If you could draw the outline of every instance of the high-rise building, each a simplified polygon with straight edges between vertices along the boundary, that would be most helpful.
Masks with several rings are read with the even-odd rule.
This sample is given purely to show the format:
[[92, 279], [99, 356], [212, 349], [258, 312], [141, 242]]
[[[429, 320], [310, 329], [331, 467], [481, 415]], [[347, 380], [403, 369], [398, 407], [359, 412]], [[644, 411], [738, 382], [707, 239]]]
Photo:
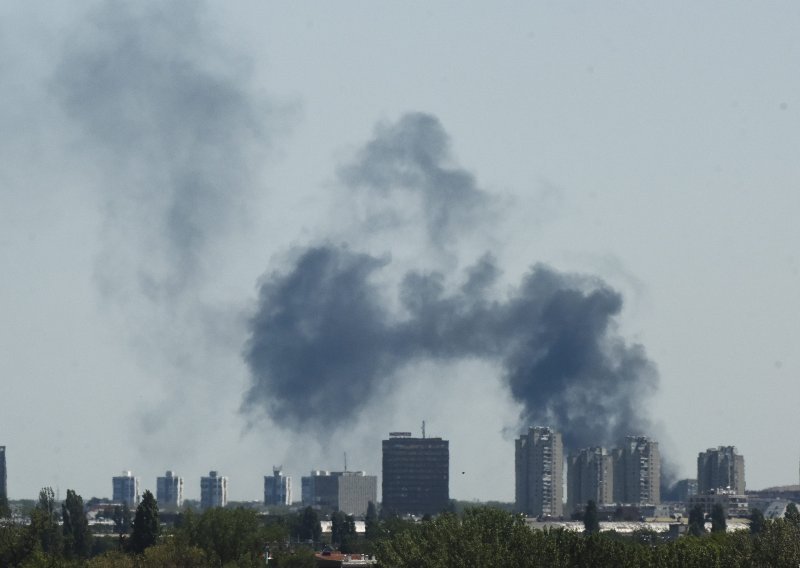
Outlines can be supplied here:
[[264, 476], [264, 505], [292, 505], [292, 490], [291, 477], [283, 474], [281, 466], [273, 467], [273, 476]]
[[0, 446], [0, 497], [3, 497], [7, 499], [8, 495], [7, 480], [6, 457], [6, 446]]
[[129, 508], [133, 509], [138, 505], [140, 500], [139, 483], [139, 479], [133, 476], [132, 472], [126, 470], [119, 476], [112, 477], [112, 500], [116, 502], [127, 504]]
[[409, 432], [393, 432], [388, 439], [382, 441], [382, 506], [385, 511], [397, 514], [437, 514], [449, 507], [449, 441], [438, 438], [413, 438]]
[[644, 436], [627, 436], [623, 446], [613, 450], [612, 454], [614, 458], [614, 501], [619, 503], [641, 505], [646, 504], [655, 505], [660, 504], [660, 483], [661, 469], [658, 442]]
[[516, 510], [529, 516], [550, 516], [559, 517], [563, 515], [563, 446], [560, 433], [549, 427], [531, 427], [527, 433], [520, 436], [515, 443], [515, 500]]
[[330, 472], [323, 470], [314, 470], [310, 476], [301, 478], [303, 505], [319, 508], [326, 508], [363, 518], [366, 514], [369, 502], [377, 503], [377, 476], [366, 475], [363, 471]]
[[217, 471], [212, 470], [207, 477], [201, 477], [201, 509], [205, 510], [216, 507], [226, 507], [228, 498], [228, 478], [224, 476], [219, 476]]
[[730, 490], [739, 495], [745, 495], [745, 472], [744, 457], [738, 454], [734, 446], [720, 446], [699, 453], [697, 462], [698, 482], [698, 494], [703, 495], [707, 494], [711, 491], [721, 489]]
[[579, 508], [585, 507], [588, 501], [594, 501], [597, 505], [613, 503], [613, 459], [606, 449], [601, 447], [594, 447], [581, 450], [575, 454], [569, 456], [567, 462], [567, 494], [568, 512], [572, 512]]
[[184, 497], [184, 481], [182, 477], [175, 475], [173, 471], [167, 470], [164, 477], [157, 477], [157, 493], [156, 498], [160, 509], [177, 509], [182, 506]]

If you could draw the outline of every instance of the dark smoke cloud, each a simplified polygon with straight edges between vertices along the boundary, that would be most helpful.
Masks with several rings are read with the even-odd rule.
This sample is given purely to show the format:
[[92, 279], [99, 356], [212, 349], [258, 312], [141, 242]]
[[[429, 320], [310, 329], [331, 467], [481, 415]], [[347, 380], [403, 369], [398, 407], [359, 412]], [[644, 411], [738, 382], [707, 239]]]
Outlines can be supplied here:
[[[252, 409], [263, 407], [281, 424], [322, 436], [354, 420], [379, 387], [390, 385], [402, 367], [420, 361], [452, 361], [473, 357], [496, 362], [515, 400], [522, 404], [525, 423], [553, 424], [562, 430], [568, 448], [613, 443], [626, 434], [648, 431], [642, 400], [656, 389], [656, 373], [640, 345], [627, 345], [615, 331], [615, 319], [623, 305], [619, 295], [598, 279], [558, 272], [541, 264], [532, 267], [513, 291], [498, 299], [494, 286], [500, 271], [489, 255], [467, 270], [462, 287], [448, 293], [444, 275], [437, 273], [406, 273], [398, 290], [386, 291], [374, 279], [389, 261], [328, 245], [305, 250], [287, 273], [274, 273], [261, 284], [258, 309], [251, 322], [252, 334], [244, 354], [253, 376], [245, 407]], [[391, 313], [388, 293], [397, 293], [402, 307], [399, 313]]]
[[486, 220], [491, 202], [489, 195], [479, 188], [473, 175], [467, 171], [454, 165], [448, 136], [437, 118], [426, 113], [407, 113], [395, 123], [383, 123], [376, 127], [374, 137], [360, 151], [354, 162], [340, 169], [339, 177], [348, 186], [377, 194], [387, 199], [391, 219], [393, 191], [407, 192], [420, 198], [427, 234], [433, 245], [442, 246], [466, 230], [474, 230], [477, 224]]
[[141, 287], [153, 295], [179, 291], [201, 272], [210, 242], [224, 236], [245, 211], [244, 203], [255, 187], [254, 170], [270, 140], [268, 125], [274, 126], [281, 109], [248, 87], [249, 78], [242, 60], [230, 57], [213, 40], [212, 30], [205, 24], [200, 3], [190, 1], [162, 3], [104, 2], [67, 45], [54, 77], [52, 92], [82, 133], [81, 143], [101, 172], [107, 211], [106, 262], [116, 263], [109, 271], [122, 268], [116, 257], [134, 249]]

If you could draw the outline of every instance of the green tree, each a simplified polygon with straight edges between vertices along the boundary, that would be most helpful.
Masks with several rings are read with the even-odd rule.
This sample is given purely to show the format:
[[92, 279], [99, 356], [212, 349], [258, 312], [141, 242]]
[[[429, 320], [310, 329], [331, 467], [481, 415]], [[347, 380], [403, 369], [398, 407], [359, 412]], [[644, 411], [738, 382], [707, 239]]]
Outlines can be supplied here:
[[113, 514], [114, 530], [117, 534], [123, 535], [123, 534], [127, 535], [130, 531], [131, 525], [131, 511], [126, 501], [122, 506], [115, 506]]
[[68, 489], [65, 501], [62, 505], [62, 532], [64, 539], [64, 553], [69, 558], [87, 558], [91, 547], [91, 536], [82, 498], [75, 491]]
[[754, 535], [761, 533], [764, 528], [765, 523], [765, 519], [762, 511], [757, 508], [753, 508], [749, 517], [750, 523], [750, 533]]
[[5, 494], [0, 494], [0, 519], [7, 518], [11, 517], [11, 511], [8, 499]]
[[600, 527], [597, 506], [594, 500], [588, 500], [583, 520], [586, 534], [594, 534], [600, 532]]
[[33, 547], [39, 547], [42, 552], [46, 554], [60, 555], [62, 548], [62, 535], [59, 529], [55, 503], [55, 494], [51, 487], [45, 487], [40, 490], [38, 501], [31, 513], [31, 522], [29, 526], [29, 532]]
[[351, 553], [358, 552], [358, 537], [355, 525], [355, 520], [353, 515], [346, 515], [344, 521], [341, 544], [340, 548], [343, 553]]
[[317, 513], [312, 507], [307, 506], [300, 514], [295, 533], [299, 540], [318, 542], [321, 536], [321, 527]]
[[712, 533], [725, 533], [727, 530], [727, 524], [726, 520], [727, 516], [725, 509], [721, 504], [718, 503], [713, 506], [711, 514], [712, 527], [711, 530]]
[[144, 552], [147, 548], [154, 545], [159, 537], [160, 529], [158, 507], [155, 498], [149, 490], [144, 492], [141, 502], [137, 508], [133, 523], [133, 530], [131, 538], [130, 546], [133, 552], [140, 554]]
[[705, 518], [702, 506], [698, 504], [693, 507], [689, 513], [688, 526], [688, 533], [693, 536], [700, 536], [705, 533]]
[[331, 516], [331, 545], [338, 546], [342, 541], [344, 533], [345, 517], [344, 513], [336, 511]]
[[790, 502], [787, 506], [784, 514], [784, 518], [788, 523], [797, 528], [800, 528], [800, 512], [794, 502]]
[[373, 502], [369, 500], [365, 520], [365, 537], [367, 541], [373, 541], [380, 537], [380, 525], [377, 512], [377, 508]]

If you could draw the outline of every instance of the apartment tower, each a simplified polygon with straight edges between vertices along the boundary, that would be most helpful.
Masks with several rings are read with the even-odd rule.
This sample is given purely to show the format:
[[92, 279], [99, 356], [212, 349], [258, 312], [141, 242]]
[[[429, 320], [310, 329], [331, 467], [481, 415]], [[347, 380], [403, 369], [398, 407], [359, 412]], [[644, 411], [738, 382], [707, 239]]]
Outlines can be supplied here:
[[641, 505], [647, 504], [652, 505], [660, 504], [660, 477], [661, 469], [658, 442], [644, 436], [627, 436], [623, 446], [612, 451], [614, 461], [614, 501], [618, 503]]
[[138, 506], [140, 500], [139, 483], [139, 478], [134, 477], [131, 471], [126, 470], [119, 476], [112, 477], [112, 501], [126, 504], [132, 509]]
[[292, 481], [290, 476], [285, 476], [282, 471], [282, 466], [273, 467], [273, 476], [264, 476], [264, 504], [268, 506], [273, 505], [284, 505], [288, 506], [292, 504]]
[[205, 510], [217, 507], [226, 507], [228, 498], [228, 478], [223, 476], [219, 476], [217, 471], [211, 470], [208, 476], [201, 477], [201, 509]]
[[157, 477], [157, 491], [156, 498], [160, 509], [178, 509], [182, 506], [184, 497], [184, 481], [182, 477], [175, 475], [173, 471], [167, 470], [164, 477]]
[[613, 503], [613, 479], [614, 473], [612, 456], [602, 447], [585, 448], [567, 458], [567, 500], [569, 513], [586, 506], [588, 501], [594, 501], [597, 505]]
[[721, 446], [699, 453], [697, 463], [698, 495], [704, 495], [713, 490], [728, 489], [739, 495], [745, 495], [745, 472], [744, 457], [738, 454], [735, 446]]
[[528, 516], [546, 516], [559, 517], [563, 515], [563, 446], [560, 433], [549, 427], [531, 427], [527, 434], [523, 434], [515, 443], [515, 502], [517, 511]]

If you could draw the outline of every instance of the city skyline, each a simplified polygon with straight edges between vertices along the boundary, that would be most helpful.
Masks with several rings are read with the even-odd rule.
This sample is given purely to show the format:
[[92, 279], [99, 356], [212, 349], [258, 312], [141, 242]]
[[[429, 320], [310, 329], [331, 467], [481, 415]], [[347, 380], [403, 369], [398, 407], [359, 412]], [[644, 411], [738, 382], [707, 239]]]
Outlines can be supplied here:
[[[94, 0], [78, 4], [6, 3], [0, 7], [0, 64], [7, 87], [0, 95], [0, 313], [1, 443], [8, 448], [8, 496], [35, 496], [44, 484], [90, 497], [108, 492], [108, 477], [130, 466], [148, 485], [168, 467], [185, 475], [187, 494], [198, 494], [198, 474], [214, 468], [233, 477], [230, 499], [249, 498], [275, 463], [295, 473], [338, 464], [343, 453], [363, 471], [379, 471], [382, 450], [375, 434], [427, 425], [430, 435], [448, 438], [453, 462], [450, 495], [465, 499], [513, 501], [514, 438], [532, 424], [553, 424], [569, 447], [610, 446], [628, 434], [656, 438], [665, 470], [680, 479], [695, 475], [698, 450], [733, 443], [747, 459], [748, 485], [757, 488], [796, 482], [799, 446], [781, 447], [786, 432], [800, 431], [800, 363], [794, 346], [800, 334], [800, 257], [797, 253], [800, 167], [800, 78], [795, 71], [800, 6], [784, 1], [764, 7], [742, 0], [715, 4], [625, 5], [571, 4], [459, 5], [334, 3], [128, 3]], [[725, 408], [723, 421], [708, 409]]]

